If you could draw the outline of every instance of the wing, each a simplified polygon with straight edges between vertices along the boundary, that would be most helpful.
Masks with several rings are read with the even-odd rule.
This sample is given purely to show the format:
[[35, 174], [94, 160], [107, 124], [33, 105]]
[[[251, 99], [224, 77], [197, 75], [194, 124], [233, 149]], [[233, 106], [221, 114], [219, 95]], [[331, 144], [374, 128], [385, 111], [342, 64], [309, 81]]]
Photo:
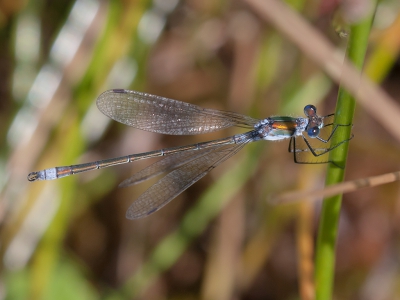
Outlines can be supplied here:
[[205, 148], [205, 149], [189, 151], [183, 151], [166, 157], [152, 164], [138, 172], [134, 174], [129, 178], [120, 183], [118, 187], [126, 187], [134, 185], [140, 183], [163, 173], [172, 171], [189, 162], [214, 150], [213, 148]]
[[143, 193], [129, 208], [126, 214], [127, 219], [135, 219], [144, 217], [160, 209], [189, 187], [199, 180], [221, 163], [239, 151], [248, 141], [246, 141], [240, 144], [235, 144], [214, 149], [208, 153], [207, 152], [193, 160], [192, 160], [175, 170], [169, 173]]
[[234, 126], [252, 128], [259, 120], [236, 113], [202, 108], [195, 105], [175, 100], [153, 95], [129, 90], [116, 89], [106, 91], [99, 96], [97, 100], [97, 105], [100, 111], [107, 116], [121, 123], [143, 130], [165, 134], [178, 135], [188, 135], [201, 134], [215, 131]]

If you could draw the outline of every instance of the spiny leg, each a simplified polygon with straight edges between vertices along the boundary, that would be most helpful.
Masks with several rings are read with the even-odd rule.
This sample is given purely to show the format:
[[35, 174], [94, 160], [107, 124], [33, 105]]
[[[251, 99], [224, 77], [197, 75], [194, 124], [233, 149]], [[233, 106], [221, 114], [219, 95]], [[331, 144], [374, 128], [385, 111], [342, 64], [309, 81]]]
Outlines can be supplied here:
[[[318, 157], [327, 153], [353, 138], [353, 134], [349, 139], [346, 139], [337, 144], [327, 148], [314, 148], [307, 139], [303, 134], [302, 138], [307, 147], [306, 149], [299, 148], [296, 142], [296, 138], [292, 137], [290, 140], [289, 147], [288, 151], [294, 153], [294, 159], [295, 163], [306, 164], [306, 163], [311, 164], [332, 163], [340, 168], [343, 168], [334, 162], [330, 160], [322, 161], [313, 161], [309, 160], [307, 161], [303, 160], [302, 162], [300, 155], [302, 153], [309, 153], [311, 152], [314, 157]], [[339, 127], [344, 126], [351, 126], [349, 125], [345, 125], [337, 124], [334, 128], [327, 139], [319, 138], [317, 139], [324, 143], [328, 143]], [[323, 127], [331, 126], [334, 124], [329, 124]]]
[[[333, 125], [335, 124], [331, 123], [324, 126], [324, 128], [325, 128], [329, 126], [334, 126], [333, 129], [327, 139], [324, 139], [319, 136], [315, 137], [322, 142], [327, 143], [328, 143], [336, 132], [339, 127], [344, 127], [353, 126], [350, 124], [339, 124]], [[350, 140], [352, 138], [351, 136]]]

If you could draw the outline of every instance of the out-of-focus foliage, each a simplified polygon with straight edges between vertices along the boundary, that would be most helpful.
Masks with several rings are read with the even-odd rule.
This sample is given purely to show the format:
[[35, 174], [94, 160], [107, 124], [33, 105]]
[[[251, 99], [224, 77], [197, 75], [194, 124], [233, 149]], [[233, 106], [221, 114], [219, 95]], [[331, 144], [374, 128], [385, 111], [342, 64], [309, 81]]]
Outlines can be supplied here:
[[[74, 164], [219, 138], [233, 134], [232, 130], [202, 136], [174, 137], [142, 132], [111, 121], [99, 112], [94, 104], [97, 96], [108, 88], [125, 88], [139, 90], [196, 104], [205, 107], [234, 111], [258, 118], [281, 114], [300, 115], [305, 104], [314, 103], [322, 114], [334, 111], [337, 88], [318, 66], [242, 1], [167, 0], [111, 1], [83, 0], [5, 1], [0, 2], [0, 136], [1, 140], [0, 163], [1, 276], [0, 297], [8, 299], [131, 299], [135, 298], [216, 299], [309, 299], [313, 289], [312, 274], [313, 241], [320, 207], [296, 205], [274, 206], [267, 202], [269, 195], [292, 189], [304, 189], [323, 185], [324, 166], [302, 166], [294, 164], [285, 143], [260, 142], [249, 146], [223, 164], [160, 211], [144, 219], [129, 221], [125, 219], [125, 210], [151, 183], [118, 190], [118, 183], [151, 162], [140, 162], [78, 175], [54, 181], [30, 183], [25, 179], [29, 172], [57, 166]], [[397, 183], [345, 195], [339, 227], [334, 293], [336, 299], [393, 299], [399, 297], [398, 230], [400, 215]], [[369, 115], [357, 107], [345, 178], [354, 179], [398, 170], [399, 144]], [[398, 59], [400, 44], [399, 1], [380, 1], [373, 26], [365, 70], [372, 79], [382, 81], [382, 87], [398, 101], [400, 93]], [[361, 15], [367, 2], [361, 1], [358, 9], [327, 0], [317, 1], [288, 1], [293, 9], [331, 40], [343, 54], [346, 48], [345, 34], [346, 26], [332, 20], [350, 21], [355, 12]]]

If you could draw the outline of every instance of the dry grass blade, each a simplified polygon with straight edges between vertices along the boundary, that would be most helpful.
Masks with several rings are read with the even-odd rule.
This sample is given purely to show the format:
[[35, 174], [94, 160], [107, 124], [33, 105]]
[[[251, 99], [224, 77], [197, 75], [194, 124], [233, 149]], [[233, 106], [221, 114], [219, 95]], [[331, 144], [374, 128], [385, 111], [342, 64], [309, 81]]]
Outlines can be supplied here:
[[382, 175], [374, 176], [355, 180], [349, 181], [334, 185], [329, 186], [323, 189], [318, 190], [300, 191], [289, 192], [281, 194], [271, 199], [271, 202], [276, 203], [285, 203], [298, 201], [306, 199], [311, 200], [316, 200], [321, 199], [339, 194], [353, 192], [366, 187], [373, 187], [393, 182], [400, 180], [400, 170], [395, 172], [387, 173]]

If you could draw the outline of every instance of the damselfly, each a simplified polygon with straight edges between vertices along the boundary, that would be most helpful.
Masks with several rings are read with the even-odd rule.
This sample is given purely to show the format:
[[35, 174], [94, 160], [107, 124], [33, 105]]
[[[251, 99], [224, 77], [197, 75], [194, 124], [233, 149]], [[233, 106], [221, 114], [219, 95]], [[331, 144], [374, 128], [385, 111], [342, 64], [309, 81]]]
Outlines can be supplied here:
[[[105, 92], [98, 97], [97, 104], [100, 111], [107, 116], [121, 123], [143, 130], [172, 135], [193, 135], [211, 132], [234, 126], [251, 129], [247, 132], [220, 139], [184, 146], [169, 148], [76, 165], [51, 168], [28, 174], [28, 181], [35, 181], [56, 179], [83, 172], [132, 162], [137, 160], [163, 156], [167, 156], [145, 168], [124, 181], [119, 185], [124, 188], [146, 180], [163, 173], [168, 173], [143, 193], [129, 208], [126, 215], [128, 219], [134, 219], [146, 216], [156, 211], [165, 205], [220, 164], [238, 152], [248, 143], [260, 140], [277, 140], [290, 139], [289, 150], [293, 154], [295, 163], [330, 163], [325, 154], [349, 140], [349, 138], [331, 146], [331, 137], [348, 125], [341, 125], [333, 124], [333, 114], [321, 117], [317, 115], [316, 107], [312, 105], [305, 106], [304, 111], [306, 117], [273, 116], [262, 120], [256, 119], [236, 113], [211, 109], [205, 109], [192, 104], [140, 92], [120, 89], [113, 89]], [[319, 145], [315, 146], [315, 140]]]

